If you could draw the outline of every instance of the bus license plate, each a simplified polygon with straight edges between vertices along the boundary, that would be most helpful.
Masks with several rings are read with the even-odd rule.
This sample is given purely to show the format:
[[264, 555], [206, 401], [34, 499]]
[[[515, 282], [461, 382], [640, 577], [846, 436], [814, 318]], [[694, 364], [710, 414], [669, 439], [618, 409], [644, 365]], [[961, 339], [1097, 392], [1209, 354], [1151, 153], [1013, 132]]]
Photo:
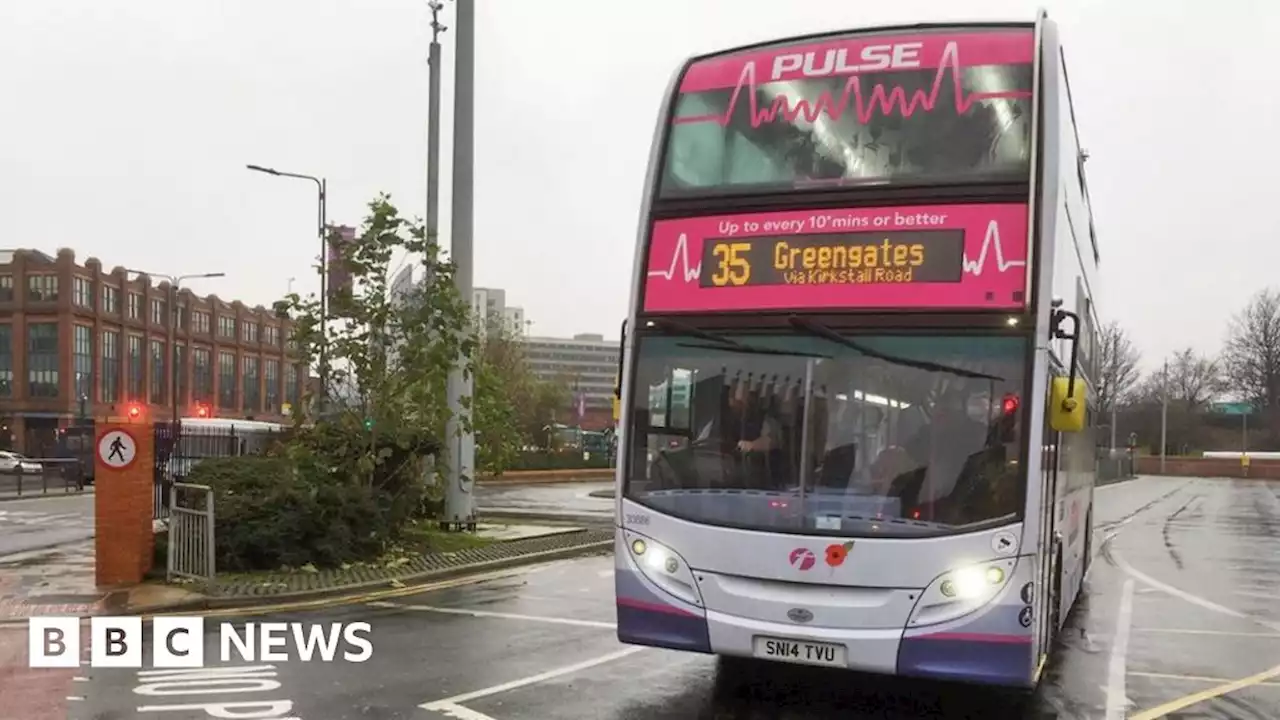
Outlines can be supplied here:
[[841, 645], [765, 637], [755, 637], [754, 642], [754, 655], [758, 658], [802, 664], [842, 667], [846, 666], [846, 648]]

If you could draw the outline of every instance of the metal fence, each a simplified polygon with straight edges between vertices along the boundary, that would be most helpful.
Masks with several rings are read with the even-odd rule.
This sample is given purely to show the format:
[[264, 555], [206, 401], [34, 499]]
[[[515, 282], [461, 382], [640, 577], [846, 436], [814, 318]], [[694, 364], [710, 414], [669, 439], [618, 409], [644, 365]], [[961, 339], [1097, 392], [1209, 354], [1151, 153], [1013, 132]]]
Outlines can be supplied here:
[[1097, 465], [1097, 475], [1096, 484], [1102, 485], [1135, 477], [1135, 455], [1127, 450], [1110, 451], [1103, 449], [1098, 452]]
[[61, 490], [61, 494], [82, 492], [86, 484], [86, 470], [84, 462], [76, 458], [23, 458], [20, 464], [9, 470], [0, 471], [0, 498], [25, 496], [46, 495], [53, 491]]
[[177, 577], [211, 580], [215, 577], [215, 520], [213, 491], [209, 486], [175, 482], [170, 486], [169, 501], [169, 523], [166, 576], [169, 581]]
[[154, 430], [155, 452], [153, 517], [160, 520], [171, 516], [171, 489], [174, 483], [182, 482], [200, 461], [211, 458], [221, 458], [264, 453], [275, 443], [284, 438], [284, 432], [272, 432], [254, 429], [248, 430], [231, 427], [207, 427], [157, 422]]

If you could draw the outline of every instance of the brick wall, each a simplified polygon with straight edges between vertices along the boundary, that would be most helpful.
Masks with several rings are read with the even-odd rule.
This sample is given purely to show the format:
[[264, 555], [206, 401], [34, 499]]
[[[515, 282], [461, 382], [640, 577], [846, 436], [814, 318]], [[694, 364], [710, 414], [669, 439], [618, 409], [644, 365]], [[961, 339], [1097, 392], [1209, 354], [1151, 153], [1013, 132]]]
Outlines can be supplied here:
[[1252, 459], [1246, 472], [1238, 459], [1166, 457], [1164, 472], [1160, 471], [1160, 458], [1156, 456], [1139, 456], [1136, 463], [1136, 473], [1140, 475], [1162, 475], [1204, 477], [1246, 477], [1258, 479], [1280, 480], [1280, 460], [1270, 460]]

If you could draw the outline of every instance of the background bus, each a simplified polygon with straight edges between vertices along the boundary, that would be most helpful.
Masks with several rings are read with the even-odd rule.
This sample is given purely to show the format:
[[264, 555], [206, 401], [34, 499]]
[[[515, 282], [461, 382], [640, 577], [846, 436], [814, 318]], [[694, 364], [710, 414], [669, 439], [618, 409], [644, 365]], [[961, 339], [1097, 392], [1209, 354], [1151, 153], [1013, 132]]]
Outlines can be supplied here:
[[615, 577], [620, 641], [682, 650], [1018, 687], [1031, 688], [1087, 570], [1095, 458], [1086, 399], [1095, 370], [1093, 293], [1098, 255], [1057, 26], [1042, 15], [1033, 23], [888, 28], [788, 40], [692, 59], [674, 78], [654, 142], [623, 353]]

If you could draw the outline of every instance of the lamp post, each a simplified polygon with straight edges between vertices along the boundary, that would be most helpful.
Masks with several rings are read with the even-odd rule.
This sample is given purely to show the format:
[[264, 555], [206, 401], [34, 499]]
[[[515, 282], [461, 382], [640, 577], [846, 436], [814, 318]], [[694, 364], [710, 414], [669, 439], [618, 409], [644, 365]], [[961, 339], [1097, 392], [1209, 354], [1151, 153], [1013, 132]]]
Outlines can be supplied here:
[[126, 272], [169, 280], [170, 286], [168, 302], [170, 308], [168, 328], [168, 339], [171, 350], [170, 359], [169, 385], [168, 389], [172, 408], [171, 422], [176, 426], [179, 422], [181, 404], [178, 395], [178, 360], [177, 333], [179, 321], [178, 296], [181, 283], [187, 280], [226, 277], [224, 272], [177, 275], [170, 275], [151, 273], [128, 268]]
[[327, 351], [327, 284], [328, 262], [327, 217], [326, 207], [327, 199], [327, 179], [303, 174], [282, 171], [272, 168], [247, 163], [246, 169], [278, 177], [282, 177], [309, 180], [316, 184], [318, 191], [318, 234], [320, 242], [320, 286], [320, 345], [319, 349], [320, 395], [320, 409], [322, 413], [327, 408], [328, 376]]

